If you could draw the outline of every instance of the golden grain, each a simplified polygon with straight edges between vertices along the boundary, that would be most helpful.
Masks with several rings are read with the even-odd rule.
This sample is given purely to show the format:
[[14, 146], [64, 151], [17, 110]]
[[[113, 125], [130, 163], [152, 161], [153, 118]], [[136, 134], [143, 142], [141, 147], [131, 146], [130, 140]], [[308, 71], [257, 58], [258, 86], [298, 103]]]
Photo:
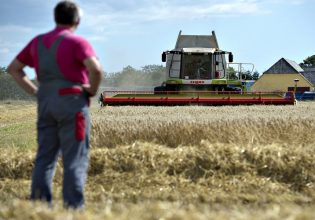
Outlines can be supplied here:
[[[26, 127], [35, 122], [36, 112], [34, 105], [25, 105], [22, 110], [14, 105], [0, 105], [1, 137], [6, 137], [5, 141], [0, 141], [1, 148], [0, 165], [0, 219], [185, 219], [252, 219], [253, 215], [257, 219], [314, 219], [315, 195], [315, 122], [315, 102], [308, 102], [293, 106], [261, 106], [207, 107], [192, 106], [186, 107], [118, 107], [92, 108], [92, 131], [89, 175], [86, 189], [87, 209], [84, 213], [70, 212], [62, 209], [61, 201], [62, 169], [59, 161], [54, 184], [54, 196], [56, 200], [56, 207], [51, 210], [41, 204], [30, 204], [25, 201], [28, 197], [31, 173], [35, 153], [34, 146], [21, 149], [21, 145], [13, 137], [17, 131], [21, 133], [24, 143], [34, 136], [30, 135], [23, 135], [25, 125], [21, 121], [26, 116]], [[12, 148], [7, 148], [9, 138], [13, 143]], [[21, 126], [16, 129], [15, 124]]]

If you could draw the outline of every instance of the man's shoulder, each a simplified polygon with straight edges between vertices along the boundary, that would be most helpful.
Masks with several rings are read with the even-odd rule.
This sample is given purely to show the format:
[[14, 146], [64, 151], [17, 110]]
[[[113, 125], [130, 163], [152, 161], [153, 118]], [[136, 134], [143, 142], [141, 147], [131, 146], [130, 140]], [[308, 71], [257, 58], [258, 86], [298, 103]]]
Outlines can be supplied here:
[[50, 34], [50, 32], [45, 32], [47, 33], [42, 33], [37, 35], [31, 39], [30, 43], [33, 44], [35, 43], [36, 44], [41, 37], [44, 37]]
[[69, 34], [65, 36], [65, 40], [67, 40], [69, 42], [79, 45], [84, 45], [89, 44], [87, 45], [91, 44], [83, 37], [75, 34]]

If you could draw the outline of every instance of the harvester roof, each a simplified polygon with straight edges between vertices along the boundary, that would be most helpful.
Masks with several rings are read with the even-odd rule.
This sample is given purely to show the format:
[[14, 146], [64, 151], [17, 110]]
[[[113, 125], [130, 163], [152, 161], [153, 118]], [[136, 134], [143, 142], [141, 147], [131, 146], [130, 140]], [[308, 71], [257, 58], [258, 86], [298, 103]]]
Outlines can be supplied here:
[[182, 35], [180, 30], [176, 44], [175, 49], [190, 48], [219, 48], [218, 42], [217, 41], [216, 36], [214, 31], [212, 31], [212, 35]]
[[203, 53], [212, 54], [217, 50], [214, 48], [201, 48], [197, 47], [199, 48], [184, 48], [183, 47], [182, 52], [187, 53]]

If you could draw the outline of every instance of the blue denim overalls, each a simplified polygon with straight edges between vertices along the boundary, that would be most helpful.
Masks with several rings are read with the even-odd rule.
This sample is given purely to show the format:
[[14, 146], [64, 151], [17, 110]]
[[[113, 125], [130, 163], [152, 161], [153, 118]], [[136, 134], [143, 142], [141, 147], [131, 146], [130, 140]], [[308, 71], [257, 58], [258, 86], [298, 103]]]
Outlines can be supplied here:
[[90, 121], [88, 108], [88, 99], [86, 95], [83, 91], [80, 84], [66, 80], [61, 72], [56, 60], [57, 49], [61, 42], [65, 36], [61, 35], [55, 41], [52, 46], [48, 49], [44, 46], [42, 36], [39, 37], [38, 46], [39, 66], [38, 77], [40, 83], [38, 93], [38, 119], [37, 123], [38, 139], [38, 147], [32, 179], [31, 196], [31, 200], [44, 200], [52, 204], [52, 193], [51, 186], [57, 160], [61, 154], [64, 168], [63, 181], [63, 198], [65, 207], [78, 208], [84, 207], [84, 188], [88, 164], [89, 135], [90, 129]]

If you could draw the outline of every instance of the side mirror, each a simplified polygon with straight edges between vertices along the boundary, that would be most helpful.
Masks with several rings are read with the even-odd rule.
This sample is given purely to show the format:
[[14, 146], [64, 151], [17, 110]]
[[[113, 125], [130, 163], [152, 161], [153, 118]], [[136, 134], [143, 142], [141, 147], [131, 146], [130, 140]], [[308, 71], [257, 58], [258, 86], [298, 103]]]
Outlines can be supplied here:
[[166, 52], [163, 52], [162, 55], [162, 62], [166, 62]]
[[230, 51], [228, 58], [229, 62], [232, 63], [233, 63], [233, 55]]

